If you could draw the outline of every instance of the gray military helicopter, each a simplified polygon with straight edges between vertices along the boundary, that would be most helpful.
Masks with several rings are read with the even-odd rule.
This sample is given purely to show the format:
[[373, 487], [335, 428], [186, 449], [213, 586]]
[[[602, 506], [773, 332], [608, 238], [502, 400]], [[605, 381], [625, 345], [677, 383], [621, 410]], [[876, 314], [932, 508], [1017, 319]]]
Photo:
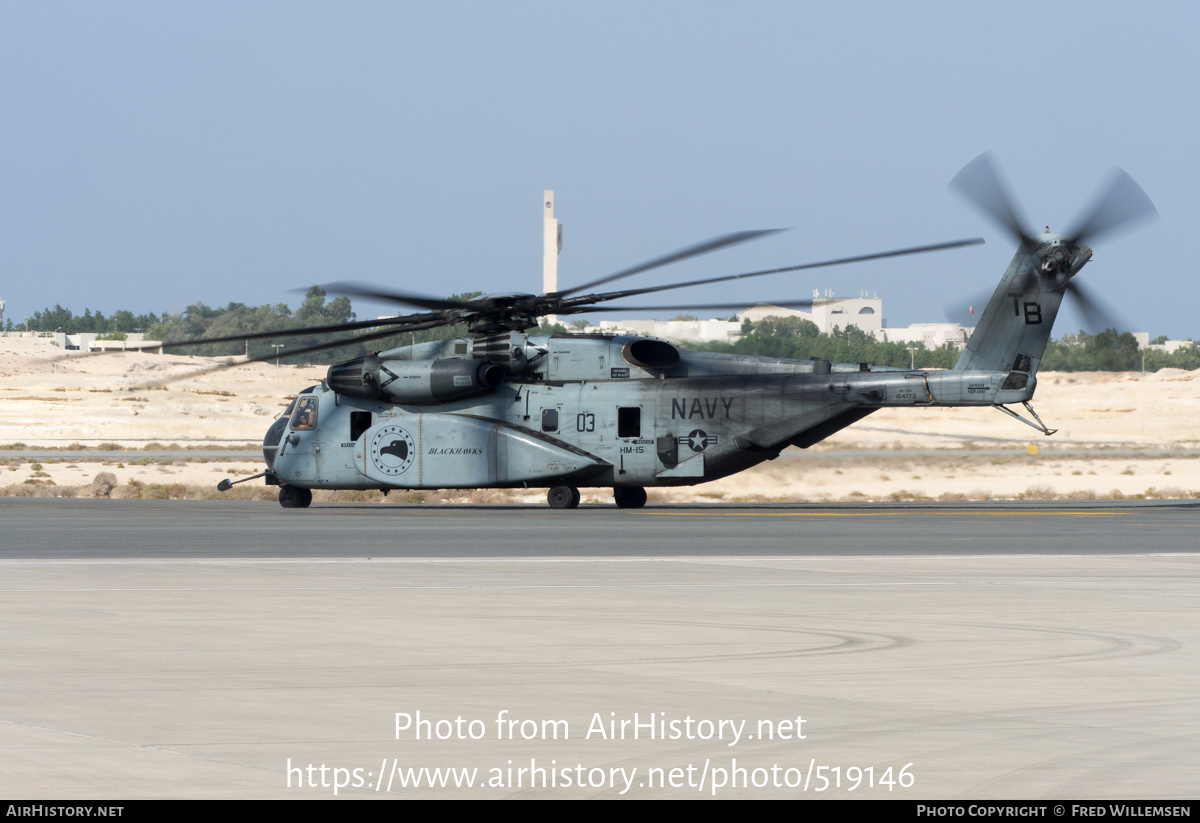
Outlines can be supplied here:
[[[582, 294], [601, 285], [769, 234], [758, 230], [719, 237], [564, 291], [541, 295], [490, 295], [468, 300], [440, 299], [346, 283], [332, 284], [329, 291], [425, 309], [414, 315], [295, 330], [289, 334], [374, 331], [294, 351], [293, 355], [425, 329], [465, 323], [471, 336], [396, 347], [333, 365], [319, 385], [303, 389], [263, 438], [266, 472], [237, 482], [261, 478], [278, 487], [284, 508], [307, 508], [316, 489], [546, 488], [552, 509], [578, 507], [581, 487], [610, 487], [618, 508], [644, 507], [647, 487], [693, 485], [727, 476], [774, 458], [787, 446], [807, 448], [884, 407], [992, 406], [1049, 435], [1031, 406], [1037, 371], [1064, 294], [1072, 293], [1088, 318], [1103, 315], [1074, 279], [1093, 254], [1085, 242], [1156, 211], [1134, 180], [1120, 172], [1078, 225], [1064, 234], [1029, 235], [987, 154], [965, 167], [951, 184], [1016, 238], [1020, 244], [956, 365], [951, 370], [921, 370], [685, 351], [662, 339], [605, 334], [528, 334], [542, 316], [653, 309], [718, 310], [739, 307], [717, 304], [654, 307], [598, 304], [666, 290], [947, 249], [984, 242], [979, 238], [653, 287]], [[283, 336], [275, 332], [192, 341], [188, 344]], [[776, 303], [788, 307], [811, 307], [811, 300]], [[1008, 407], [1022, 404], [1032, 421]]]

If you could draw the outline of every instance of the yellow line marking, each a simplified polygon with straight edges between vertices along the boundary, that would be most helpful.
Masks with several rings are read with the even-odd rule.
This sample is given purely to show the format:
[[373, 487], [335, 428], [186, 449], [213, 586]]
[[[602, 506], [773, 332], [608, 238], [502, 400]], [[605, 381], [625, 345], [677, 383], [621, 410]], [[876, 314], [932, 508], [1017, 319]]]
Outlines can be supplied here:
[[1120, 512], [1110, 511], [1087, 512], [1083, 511], [1042, 512], [949, 512], [906, 511], [902, 512], [853, 512], [849, 513], [831, 512], [645, 512], [650, 515], [686, 517], [725, 516], [810, 517], [871, 517], [910, 516], [924, 514], [959, 517], [1022, 517], [1047, 516], [1064, 516], [1087, 517], [1118, 514]]

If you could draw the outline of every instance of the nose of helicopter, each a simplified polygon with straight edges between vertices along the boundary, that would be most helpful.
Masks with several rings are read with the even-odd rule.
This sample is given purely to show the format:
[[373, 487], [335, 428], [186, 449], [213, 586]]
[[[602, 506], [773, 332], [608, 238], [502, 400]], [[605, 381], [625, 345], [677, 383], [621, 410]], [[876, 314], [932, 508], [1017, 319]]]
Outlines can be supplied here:
[[288, 418], [284, 416], [275, 421], [267, 431], [264, 437], [263, 446], [264, 460], [269, 470], [274, 470], [274, 460], [285, 430], [288, 424]]

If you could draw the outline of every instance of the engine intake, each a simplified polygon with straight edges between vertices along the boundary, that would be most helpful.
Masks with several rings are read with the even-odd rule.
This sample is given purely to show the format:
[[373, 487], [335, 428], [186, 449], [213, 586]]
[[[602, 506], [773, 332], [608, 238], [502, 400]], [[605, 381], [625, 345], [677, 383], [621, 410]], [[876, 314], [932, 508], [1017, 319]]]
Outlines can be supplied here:
[[383, 360], [374, 354], [364, 357], [331, 366], [327, 375], [328, 386], [338, 393], [374, 400], [389, 400], [405, 404], [428, 405], [486, 394], [496, 389], [503, 381], [506, 371], [495, 363], [456, 359], [441, 359], [429, 361], [411, 361]]
[[629, 364], [653, 370], [668, 370], [675, 367], [680, 361], [679, 351], [676, 347], [664, 341], [653, 339], [638, 339], [626, 344], [622, 350], [622, 356]]

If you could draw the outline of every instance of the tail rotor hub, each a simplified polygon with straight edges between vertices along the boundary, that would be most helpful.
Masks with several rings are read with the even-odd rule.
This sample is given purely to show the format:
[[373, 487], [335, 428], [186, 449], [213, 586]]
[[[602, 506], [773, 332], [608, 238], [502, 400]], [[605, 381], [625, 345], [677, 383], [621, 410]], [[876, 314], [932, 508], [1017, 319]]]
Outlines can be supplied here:
[[1041, 270], [1044, 275], [1051, 276], [1069, 269], [1072, 257], [1064, 247], [1056, 242], [1042, 257]]

